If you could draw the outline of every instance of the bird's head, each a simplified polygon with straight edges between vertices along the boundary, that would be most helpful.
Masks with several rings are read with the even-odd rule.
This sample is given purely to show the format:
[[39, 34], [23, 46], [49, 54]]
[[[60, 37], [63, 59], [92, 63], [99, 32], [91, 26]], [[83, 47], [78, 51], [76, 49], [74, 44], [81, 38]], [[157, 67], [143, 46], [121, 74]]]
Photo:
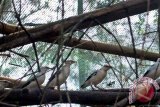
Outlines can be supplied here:
[[49, 70], [50, 70], [52, 69], [46, 66], [40, 68], [42, 73], [43, 71], [44, 73]]
[[67, 64], [69, 64], [70, 65], [74, 63], [75, 63], [77, 62], [72, 60], [68, 60], [64, 63]]
[[106, 64], [106, 65], [103, 66], [103, 69], [107, 71], [108, 70], [113, 67], [111, 66]]

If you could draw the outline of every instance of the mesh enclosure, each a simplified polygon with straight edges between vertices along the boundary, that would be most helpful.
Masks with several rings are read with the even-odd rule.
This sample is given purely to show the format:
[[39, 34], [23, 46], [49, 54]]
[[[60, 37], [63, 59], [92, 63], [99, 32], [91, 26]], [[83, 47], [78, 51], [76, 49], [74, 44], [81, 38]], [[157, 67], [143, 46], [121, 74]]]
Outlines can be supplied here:
[[[93, 51], [83, 49], [79, 49], [75, 47], [68, 47], [63, 44], [64, 40], [58, 40], [55, 45], [55, 40], [49, 43], [40, 41], [35, 42], [36, 50], [35, 52], [34, 43], [31, 43], [23, 46], [23, 45], [1, 53], [10, 56], [0, 56], [0, 68], [1, 70], [0, 75], [14, 79], [18, 79], [20, 78], [25, 81], [31, 76], [23, 77], [25, 73], [32, 73], [28, 71], [32, 67], [33, 71], [37, 71], [37, 58], [40, 66], [56, 67], [56, 65], [60, 66], [65, 59], [69, 60], [73, 60], [78, 63], [71, 65], [71, 69], [70, 74], [66, 81], [67, 85], [63, 84], [60, 88], [62, 90], [66, 90], [66, 85], [68, 90], [81, 90], [80, 87], [85, 81], [90, 74], [99, 69], [106, 64], [110, 64], [113, 68], [108, 71], [107, 75], [103, 81], [97, 86], [104, 89], [121, 88], [126, 88], [136, 79], [136, 75], [134, 72], [137, 70], [138, 77], [141, 77], [154, 62], [146, 60], [140, 59], [136, 59], [128, 57]], [[35, 28], [60, 20], [64, 19], [84, 13], [90, 12], [99, 9], [116, 4], [124, 0], [1, 0], [1, 9], [0, 13], [1, 17], [1, 21], [12, 25], [21, 26], [20, 23], [27, 29]], [[132, 31], [130, 31], [129, 23], [128, 18], [125, 18], [107, 23], [97, 25], [97, 26], [85, 28], [85, 29], [72, 32], [72, 29], [67, 35], [63, 29], [59, 35], [64, 37], [71, 36], [74, 38], [108, 44], [125, 46], [130, 48], [134, 48], [150, 52], [159, 53], [159, 38], [157, 30], [158, 24], [158, 10], [154, 10], [139, 14], [130, 17]], [[46, 79], [42, 86], [45, 86], [53, 71], [51, 71], [46, 73]], [[68, 106], [70, 105], [64, 104], [58, 104], [52, 106]], [[90, 86], [83, 90], [92, 90]], [[112, 34], [108, 33], [103, 27], [109, 30]], [[8, 36], [7, 34], [1, 34], [1, 37]], [[20, 22], [17, 17], [18, 12]], [[131, 33], [133, 33], [133, 39], [132, 37]], [[74, 106], [80, 106], [78, 105], [71, 105]]]

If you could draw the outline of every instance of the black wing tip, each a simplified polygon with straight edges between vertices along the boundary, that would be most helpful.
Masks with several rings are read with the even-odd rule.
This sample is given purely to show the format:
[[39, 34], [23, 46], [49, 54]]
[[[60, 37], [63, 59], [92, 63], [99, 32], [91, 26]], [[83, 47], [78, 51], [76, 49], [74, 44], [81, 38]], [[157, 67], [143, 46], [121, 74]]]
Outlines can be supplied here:
[[20, 87], [22, 88], [26, 88], [25, 87], [30, 84], [30, 82], [28, 82], [24, 84]]
[[80, 85], [82, 86], [79, 88], [84, 89], [85, 88], [84, 85]]
[[86, 80], [87, 81], [88, 80], [97, 74], [97, 71], [93, 72]]
[[147, 70], [144, 74], [143, 76], [146, 76], [149, 72], [149, 70]]
[[83, 85], [82, 84], [80, 88], [83, 89], [87, 87], [85, 83]]

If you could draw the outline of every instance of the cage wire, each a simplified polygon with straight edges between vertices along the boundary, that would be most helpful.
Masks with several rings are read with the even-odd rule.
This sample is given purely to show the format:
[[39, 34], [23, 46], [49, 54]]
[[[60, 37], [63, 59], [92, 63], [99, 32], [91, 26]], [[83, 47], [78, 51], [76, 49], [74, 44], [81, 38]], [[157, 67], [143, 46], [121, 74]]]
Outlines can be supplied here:
[[[106, 77], [98, 86], [102, 88], [124, 88], [129, 86], [133, 81], [136, 77], [133, 71], [135, 68], [135, 62], [134, 58], [132, 58], [104, 53], [74, 48], [68, 59], [71, 59], [78, 62], [72, 65], [69, 77], [67, 80], [67, 84], [68, 90], [80, 90], [80, 86], [86, 79], [94, 70], [99, 69], [105, 64], [109, 61], [109, 64], [113, 67], [112, 71], [110, 68]], [[72, 0], [33, 0], [14, 0], [17, 11], [20, 15], [21, 23], [27, 28], [34, 28], [42, 25], [73, 16], [77, 15], [78, 7], [78, 1]], [[152, 52], [158, 53], [158, 47], [157, 25], [158, 16], [157, 10], [153, 10], [155, 11], [151, 11], [136, 15], [130, 17], [131, 21], [132, 31], [134, 36], [135, 48], [145, 50]], [[26, 61], [25, 58], [18, 55], [9, 51], [10, 52], [1, 52], [5, 54], [10, 54], [10, 57], [4, 56], [0, 57], [1, 62], [0, 69], [1, 69], [0, 76], [6, 76], [12, 78], [17, 79], [23, 76], [27, 72], [30, 67]], [[39, 62], [40, 66], [47, 66], [51, 67], [55, 66], [57, 62], [56, 58], [54, 59], [55, 55], [57, 55], [58, 47], [63, 54], [60, 58], [60, 62], [67, 57], [72, 49], [71, 47], [59, 46], [53, 43], [37, 42], [36, 47]], [[133, 42], [132, 44], [129, 26], [127, 18], [124, 18], [119, 20], [103, 24], [102, 25], [113, 33], [121, 46], [133, 47]], [[78, 32], [84, 33], [82, 40], [90, 40], [102, 43], [107, 43], [111, 44], [118, 45], [118, 44], [114, 37], [99, 25], [90, 28], [79, 31], [74, 32], [72, 36], [77, 38], [81, 36]], [[1, 0], [1, 22], [5, 22], [10, 24], [17, 25], [19, 23], [16, 18], [12, 2], [12, 0]], [[109, 4], [112, 0], [83, 0], [83, 14], [101, 8], [121, 2], [122, 0], [113, 0], [114, 3]], [[35, 71], [37, 70], [36, 58], [34, 50], [32, 44], [27, 44], [29, 45], [22, 46], [12, 49], [14, 51], [18, 53], [26, 56]], [[137, 59], [138, 75], [141, 77], [150, 66], [153, 62], [140, 59]], [[65, 90], [65, 83], [61, 87], [62, 90]], [[51, 72], [46, 74], [48, 80]], [[87, 86], [86, 90], [91, 90], [91, 88]], [[59, 104], [55, 106], [69, 106]], [[47, 81], [45, 79], [45, 83], [42, 85], [45, 85]], [[63, 8], [62, 2], [64, 2], [64, 6]], [[64, 16], [62, 16], [62, 12], [64, 12]], [[129, 66], [128, 61], [132, 67]], [[27, 80], [28, 77], [23, 79]], [[118, 83], [121, 82], [122, 86]], [[5, 34], [0, 36], [6, 36]]]

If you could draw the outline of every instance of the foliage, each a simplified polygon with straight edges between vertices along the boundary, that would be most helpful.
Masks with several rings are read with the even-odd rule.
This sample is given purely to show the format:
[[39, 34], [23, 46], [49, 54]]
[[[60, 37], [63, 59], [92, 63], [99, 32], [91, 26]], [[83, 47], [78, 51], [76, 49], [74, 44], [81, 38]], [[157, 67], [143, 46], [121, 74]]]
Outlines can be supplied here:
[[[105, 84], [99, 84], [103, 87], [107, 87], [105, 83], [109, 83], [110, 81], [114, 81], [117, 83], [112, 87], [120, 87], [118, 80], [123, 83], [125, 88], [132, 80], [123, 81], [128, 77], [133, 80], [136, 78], [132, 70], [135, 69], [135, 62], [133, 58], [127, 58], [130, 64], [132, 65], [133, 69], [131, 69], [125, 57], [103, 53], [95, 52], [88, 51], [88, 50], [75, 49], [72, 53], [69, 58], [77, 61], [77, 67], [72, 67], [73, 72], [70, 76], [69, 82], [74, 84], [74, 85], [78, 90], [80, 85], [84, 82], [88, 75], [92, 73], [96, 69], [98, 69], [106, 63], [107, 63], [106, 59], [110, 61], [110, 65], [111, 65], [118, 70], [110, 70], [108, 75], [103, 82]], [[62, 19], [62, 0], [34, 0], [36, 1], [30, 0], [22, 0], [22, 5], [21, 9], [18, 8], [19, 4], [20, 4], [18, 0], [15, 0], [17, 8], [22, 11], [20, 12], [22, 23], [28, 27], [38, 27], [33, 25], [39, 23], [41, 24], [53, 22]], [[156, 31], [157, 21], [157, 12], [152, 10], [149, 24], [151, 29], [148, 29], [146, 33], [147, 14], [145, 13], [130, 17], [134, 36], [135, 40], [136, 48], [142, 49], [143, 38], [145, 34], [152, 31]], [[131, 37], [127, 19], [125, 18], [120, 20], [104, 24], [102, 24], [114, 34], [121, 45], [123, 46], [134, 47], [131, 41]], [[38, 54], [40, 65], [46, 65], [51, 66], [56, 65], [57, 59], [52, 58], [57, 55], [58, 45], [50, 43], [38, 42], [36, 45], [36, 49]], [[118, 45], [114, 37], [106, 32], [101, 26], [96, 26], [89, 29], [86, 33], [82, 39], [90, 40]], [[1, 74], [5, 76], [15, 73], [16, 69], [23, 67], [28, 69], [29, 67], [28, 63], [26, 62], [25, 58], [19, 56], [12, 53], [11, 56], [3, 67]], [[13, 7], [10, 0], [6, 0], [3, 5], [3, 9], [4, 11], [1, 15], [1, 21], [11, 23], [18, 24], [18, 22], [13, 11]], [[83, 0], [84, 12], [93, 10], [107, 6], [113, 0], [88, 0], [84, 1]], [[21, 54], [28, 56], [27, 58], [31, 64], [34, 64], [36, 60], [34, 50], [31, 44], [25, 46], [14, 49], [13, 50]], [[146, 39], [144, 49], [149, 51], [158, 52], [158, 42], [156, 38], [156, 32], [153, 34], [146, 35]], [[72, 0], [73, 2], [67, 4], [65, 0], [64, 9], [64, 18], [71, 17], [69, 16], [77, 15], [77, 3]], [[151, 64], [149, 61], [144, 61], [138, 60], [138, 65], [139, 75], [142, 75]], [[70, 52], [71, 48], [66, 47], [62, 46], [61, 52], [65, 47], [61, 60], [65, 58]], [[113, 4], [120, 2], [120, 0], [114, 0]], [[77, 32], [73, 34], [78, 38], [79, 36]], [[20, 66], [13, 67], [13, 64]], [[79, 78], [80, 82], [78, 84], [77, 82]], [[125, 82], [129, 83], [126, 85]], [[114, 74], [113, 72], [117, 72]], [[118, 79], [115, 75], [117, 75]], [[41, 53], [46, 52], [43, 54]]]

